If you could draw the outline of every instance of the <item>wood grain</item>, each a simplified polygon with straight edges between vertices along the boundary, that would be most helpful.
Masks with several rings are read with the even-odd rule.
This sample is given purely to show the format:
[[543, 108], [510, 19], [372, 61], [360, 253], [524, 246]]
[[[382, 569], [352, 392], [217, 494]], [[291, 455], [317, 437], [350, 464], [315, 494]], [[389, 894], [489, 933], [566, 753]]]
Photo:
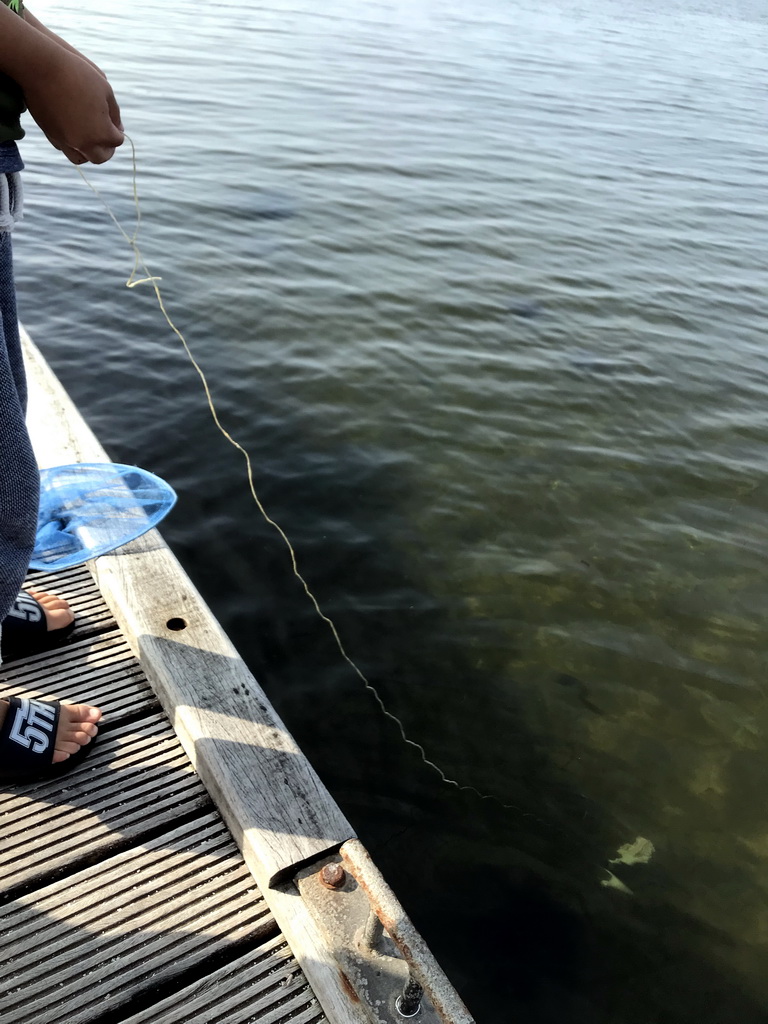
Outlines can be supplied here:
[[3, 997], [0, 1001], [0, 1024], [86, 1024], [106, 1012], [113, 1011], [178, 976], [205, 964], [210, 956], [274, 934], [277, 926], [218, 815], [209, 814], [26, 896], [22, 896], [0, 908], [0, 961], [3, 965]]
[[304, 978], [283, 936], [279, 935], [242, 957], [145, 1010], [122, 1020], [119, 1024], [252, 1024], [281, 1024], [285, 1021], [295, 1024], [328, 1024], [326, 1019]]
[[139, 726], [127, 724], [102, 736], [88, 759], [71, 774], [60, 779], [14, 787], [11, 791], [0, 794], [0, 895], [32, 882], [39, 883], [51, 874], [109, 854], [114, 849], [209, 808], [210, 798], [192, 769], [165, 717], [158, 714], [144, 718]]

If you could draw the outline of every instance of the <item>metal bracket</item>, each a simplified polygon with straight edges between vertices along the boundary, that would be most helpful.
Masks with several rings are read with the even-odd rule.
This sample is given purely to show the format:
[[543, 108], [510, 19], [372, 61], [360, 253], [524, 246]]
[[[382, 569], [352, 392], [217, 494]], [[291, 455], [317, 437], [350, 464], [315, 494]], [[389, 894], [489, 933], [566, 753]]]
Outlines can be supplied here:
[[364, 1006], [371, 1024], [403, 1024], [407, 1019], [419, 1024], [474, 1024], [471, 1016], [359, 841], [352, 839], [342, 846], [339, 854], [327, 857], [298, 872], [295, 881], [303, 901], [322, 928], [340, 969], [344, 987], [360, 1010]]

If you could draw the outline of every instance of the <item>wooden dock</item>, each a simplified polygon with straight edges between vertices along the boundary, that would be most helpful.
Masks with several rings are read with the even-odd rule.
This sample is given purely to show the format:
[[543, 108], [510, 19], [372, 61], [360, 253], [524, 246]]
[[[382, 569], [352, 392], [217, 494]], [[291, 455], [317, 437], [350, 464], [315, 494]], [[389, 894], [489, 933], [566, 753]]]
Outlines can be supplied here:
[[[0, 1024], [392, 1024], [410, 1018], [422, 1024], [472, 1024], [472, 1019], [345, 819], [156, 530], [118, 551], [54, 577], [35, 573], [34, 586], [61, 594], [73, 604], [78, 626], [66, 647], [1, 667], [3, 693], [97, 703], [106, 714], [97, 746], [83, 765], [61, 780], [16, 787], [0, 792], [0, 957], [4, 978]], [[108, 459], [33, 344], [25, 337], [30, 383], [30, 426], [41, 467]]]

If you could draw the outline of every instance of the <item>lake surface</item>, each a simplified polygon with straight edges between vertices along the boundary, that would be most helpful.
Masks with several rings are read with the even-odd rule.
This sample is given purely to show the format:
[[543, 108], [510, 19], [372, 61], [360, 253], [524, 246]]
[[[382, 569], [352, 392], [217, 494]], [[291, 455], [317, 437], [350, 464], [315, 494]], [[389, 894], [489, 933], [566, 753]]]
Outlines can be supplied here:
[[[447, 785], [401, 739], [343, 660], [292, 575], [284, 546], [251, 504], [240, 459], [213, 429], [197, 377], [146, 290], [125, 290], [132, 257], [93, 194], [33, 130], [25, 144], [28, 217], [16, 240], [22, 317], [115, 460], [138, 463], [170, 480], [181, 497], [163, 532], [374, 856], [479, 1021], [574, 1024], [764, 1024], [768, 999], [768, 707], [766, 700], [768, 581], [767, 125], [768, 12], [758, 1], [478, 0], [357, 0], [148, 5], [38, 0], [34, 10], [107, 69], [137, 147], [146, 257], [209, 379], [224, 423], [253, 455], [260, 498], [293, 540], [302, 569], [349, 651], [411, 735], [452, 779], [497, 799]], [[91, 175], [122, 218], [132, 220], [128, 148]]]

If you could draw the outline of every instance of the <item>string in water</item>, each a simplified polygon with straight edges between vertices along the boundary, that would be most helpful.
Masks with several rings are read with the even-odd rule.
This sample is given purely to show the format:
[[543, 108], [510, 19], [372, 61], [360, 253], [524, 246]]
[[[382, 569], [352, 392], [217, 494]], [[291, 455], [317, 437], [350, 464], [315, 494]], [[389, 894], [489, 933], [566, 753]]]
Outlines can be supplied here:
[[96, 195], [134, 255], [134, 265], [125, 287], [131, 289], [146, 284], [151, 285], [164, 318], [170, 328], [179, 340], [201, 381], [213, 421], [224, 438], [242, 455], [245, 462], [251, 496], [263, 518], [280, 536], [289, 553], [293, 572], [318, 615], [328, 627], [342, 657], [357, 676], [374, 699], [383, 715], [396, 725], [404, 743], [417, 751], [423, 763], [438, 775], [443, 782], [461, 791], [471, 792], [483, 801], [493, 801], [508, 810], [521, 810], [512, 805], [506, 804], [496, 795], [482, 792], [472, 785], [463, 784], [451, 778], [433, 761], [429, 759], [423, 746], [408, 736], [401, 720], [389, 710], [379, 692], [347, 652], [334, 622], [323, 610], [299, 568], [295, 550], [283, 528], [268, 514], [256, 490], [250, 454], [227, 430], [221, 423], [206, 376], [183, 334], [173, 321], [167, 310], [159, 285], [161, 278], [151, 274], [137, 242], [142, 220], [141, 204], [139, 198], [136, 150], [133, 140], [125, 135], [131, 147], [132, 165], [132, 191], [136, 220], [132, 235], [125, 230], [105, 198], [79, 167], [75, 167], [87, 187]]

